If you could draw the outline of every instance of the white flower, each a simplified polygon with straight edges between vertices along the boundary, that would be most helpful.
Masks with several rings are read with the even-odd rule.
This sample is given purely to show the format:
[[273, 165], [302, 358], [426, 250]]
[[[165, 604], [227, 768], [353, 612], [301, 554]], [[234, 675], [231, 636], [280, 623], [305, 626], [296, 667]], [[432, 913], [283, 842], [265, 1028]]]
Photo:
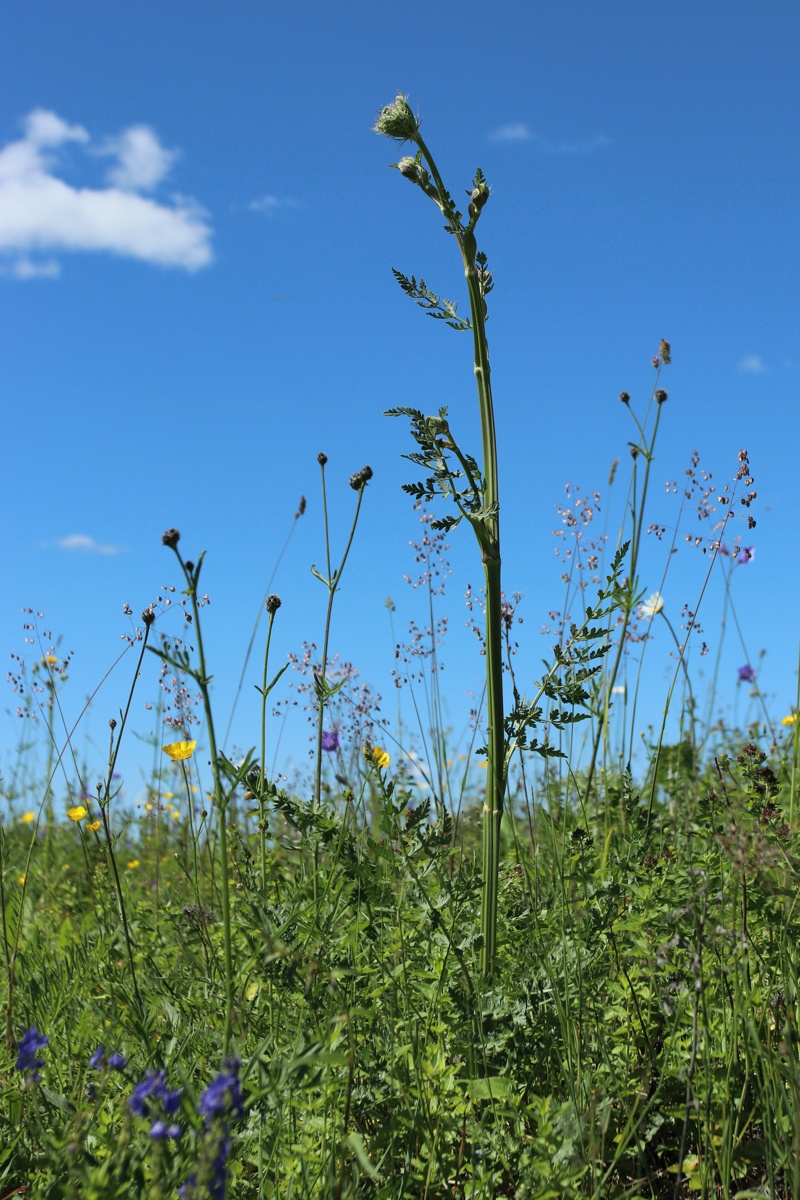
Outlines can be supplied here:
[[659, 592], [654, 592], [649, 597], [640, 607], [641, 616], [650, 620], [663, 609], [664, 603], [663, 598]]

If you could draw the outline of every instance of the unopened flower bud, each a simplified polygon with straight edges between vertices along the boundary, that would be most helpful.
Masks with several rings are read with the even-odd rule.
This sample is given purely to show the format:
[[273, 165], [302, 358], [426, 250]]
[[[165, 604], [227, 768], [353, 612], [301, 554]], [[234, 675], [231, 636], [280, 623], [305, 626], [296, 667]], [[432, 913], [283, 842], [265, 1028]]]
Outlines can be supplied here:
[[117, 725], [116, 718], [110, 718], [108, 723], [111, 730], [115, 729]]
[[667, 400], [668, 396], [667, 392], [663, 389], [658, 389], [654, 395], [656, 401], [659, 405], [664, 403]]
[[321, 467], [325, 466], [328, 460], [328, 456], [324, 452], [320, 452], [317, 457], [317, 461]]
[[194, 570], [194, 563], [191, 561], [187, 561], [185, 565], [187, 571], [191, 574]]
[[381, 109], [373, 130], [400, 142], [416, 139], [419, 131], [419, 123], [409, 106], [407, 97], [402, 94], [398, 93], [393, 103]]
[[269, 594], [266, 599], [266, 610], [268, 614], [273, 615], [281, 605], [281, 600], [279, 596], [275, 594]]
[[162, 536], [162, 544], [171, 548], [175, 548], [181, 536], [179, 531], [175, 528], [167, 529]]
[[479, 211], [483, 208], [489, 199], [490, 193], [488, 186], [484, 186], [474, 188], [471, 193], [471, 201]]
[[371, 467], [367, 465], [350, 477], [350, 485], [353, 490], [360, 491], [373, 476], [373, 472]]
[[155, 613], [149, 608], [143, 611], [141, 615], [145, 626], [149, 628], [155, 622]]
[[659, 348], [659, 356], [663, 364], [668, 365], [671, 361], [671, 350], [670, 343], [662, 338]]
[[622, 403], [627, 404], [630, 402], [630, 394], [626, 391], [621, 391], [619, 395], [619, 399]]
[[304, 515], [306, 508], [306, 497], [303, 495], [301, 495], [298, 507], [296, 514], [297, 517]]

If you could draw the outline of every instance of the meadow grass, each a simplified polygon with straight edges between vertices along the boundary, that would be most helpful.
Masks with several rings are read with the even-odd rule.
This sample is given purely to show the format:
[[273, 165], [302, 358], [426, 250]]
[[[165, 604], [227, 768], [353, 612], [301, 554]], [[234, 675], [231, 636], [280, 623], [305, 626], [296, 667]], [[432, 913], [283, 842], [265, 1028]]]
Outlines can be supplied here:
[[[746, 452], [740, 455], [717, 522], [708, 477], [692, 462], [680, 499], [706, 522], [696, 597], [676, 630], [660, 598], [678, 534], [648, 523], [648, 491], [671, 348], [661, 341], [644, 405], [619, 396], [635, 428], [622, 524], [616, 536], [596, 531], [599, 497], [570, 493], [560, 510], [564, 598], [552, 618], [553, 654], [529, 696], [522, 691], [517, 604], [501, 591], [498, 490], [483, 308], [492, 280], [473, 233], [490, 191], [478, 171], [465, 223], [450, 198], [403, 96], [381, 113], [380, 131], [418, 146], [398, 167], [445, 215], [461, 251], [472, 309], [469, 322], [412, 276], [398, 276], [404, 292], [455, 328], [472, 333], [483, 441], [481, 462], [461, 450], [447, 415], [406, 410], [418, 448], [410, 458], [431, 473], [410, 488], [423, 526], [417, 551], [426, 610], [397, 659], [406, 716], [387, 728], [330, 647], [331, 614], [372, 472], [353, 474], [354, 515], [337, 559], [324, 505], [326, 564], [313, 573], [329, 593], [319, 657], [311, 643], [295, 658], [317, 745], [310, 776], [289, 788], [265, 766], [271, 704], [286, 664], [269, 666], [279, 597], [266, 595], [268, 625], [258, 683], [263, 708], [251, 751], [233, 761], [218, 742], [203, 636], [202, 558], [185, 559], [178, 530], [163, 535], [180, 571], [190, 642], [158, 636], [159, 607], [142, 613], [129, 703], [110, 728], [107, 761], [82, 767], [72, 756], [74, 729], [59, 733], [67, 666], [29, 618], [34, 657], [12, 674], [22, 707], [35, 714], [4, 789], [0, 844], [4, 1049], [0, 1064], [0, 1197], [260, 1198], [265, 1197], [485, 1198], [800, 1197], [800, 1040], [798, 1036], [798, 708], [771, 715], [749, 664], [739, 672], [759, 710], [744, 730], [716, 720], [716, 670], [704, 715], [693, 683], [689, 647], [701, 637], [697, 615], [708, 586], [722, 586], [726, 612], [735, 620], [732, 582], [747, 553], [728, 526], [736, 506], [752, 528], [753, 483]], [[441, 590], [433, 575], [459, 517], [472, 526], [486, 572], [484, 594], [467, 596], [487, 671], [486, 699], [461, 758], [441, 715]], [[155, 771], [137, 813], [126, 808], [116, 769], [141, 665], [155, 654], [170, 688], [163, 754], [169, 772]], [[654, 622], [668, 629], [674, 672], [661, 724], [637, 751], [638, 697]], [[647, 538], [664, 544], [664, 573], [651, 596], [639, 581]], [[455, 506], [448, 518], [425, 507], [439, 497]], [[201, 738], [211, 775], [198, 767]], [[37, 728], [46, 754], [33, 756]], [[324, 499], [327, 458], [319, 456]]]

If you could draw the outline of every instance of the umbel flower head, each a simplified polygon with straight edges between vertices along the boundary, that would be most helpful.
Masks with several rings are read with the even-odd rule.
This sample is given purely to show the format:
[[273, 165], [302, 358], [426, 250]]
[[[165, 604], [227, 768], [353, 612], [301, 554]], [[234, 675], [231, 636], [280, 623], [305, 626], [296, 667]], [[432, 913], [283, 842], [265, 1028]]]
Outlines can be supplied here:
[[406, 141], [415, 141], [419, 133], [419, 120], [413, 113], [408, 103], [408, 97], [399, 91], [394, 102], [382, 108], [372, 131], [402, 143]]

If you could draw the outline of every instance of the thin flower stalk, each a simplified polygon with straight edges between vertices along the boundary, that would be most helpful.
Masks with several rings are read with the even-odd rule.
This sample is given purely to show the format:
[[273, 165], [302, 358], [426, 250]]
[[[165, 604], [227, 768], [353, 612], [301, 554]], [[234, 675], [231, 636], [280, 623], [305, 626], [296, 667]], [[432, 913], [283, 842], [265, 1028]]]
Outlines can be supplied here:
[[460, 464], [459, 478], [467, 480], [469, 499], [458, 495], [452, 476], [439, 474], [439, 490], [455, 501], [460, 517], [467, 516], [480, 547], [485, 582], [485, 640], [488, 732], [486, 789], [483, 813], [482, 971], [487, 978], [493, 974], [496, 952], [501, 823], [506, 785], [502, 661], [501, 567], [497, 446], [488, 347], [485, 328], [487, 311], [485, 298], [492, 286], [485, 257], [478, 252], [474, 228], [491, 193], [480, 169], [476, 172], [465, 222], [443, 184], [439, 169], [420, 132], [419, 124], [402, 93], [394, 103], [382, 109], [374, 130], [400, 143], [411, 142], [417, 149], [417, 155], [395, 164], [403, 175], [422, 189], [439, 207], [461, 253], [470, 304], [470, 322], [457, 317], [454, 306], [427, 291], [423, 285], [397, 277], [403, 289], [432, 314], [458, 329], [472, 329], [474, 369], [478, 398], [482, 448], [482, 467], [479, 477], [471, 460], [460, 452], [441, 413], [438, 452], [451, 451]]
[[192, 668], [185, 653], [179, 662], [162, 651], [157, 651], [173, 666], [190, 674], [197, 684], [201, 694], [207, 730], [214, 791], [214, 805], [217, 816], [221, 864], [220, 881], [224, 951], [225, 1010], [223, 1032], [223, 1053], [227, 1056], [231, 1047], [234, 999], [234, 980], [232, 952], [227, 816], [228, 798], [224, 790], [211, 705], [209, 685], [210, 681], [205, 658], [197, 590], [204, 554], [200, 555], [197, 565], [184, 561], [178, 547], [180, 535], [176, 529], [169, 529], [161, 539], [175, 554], [185, 578], [197, 645], [198, 665], [196, 669]]

